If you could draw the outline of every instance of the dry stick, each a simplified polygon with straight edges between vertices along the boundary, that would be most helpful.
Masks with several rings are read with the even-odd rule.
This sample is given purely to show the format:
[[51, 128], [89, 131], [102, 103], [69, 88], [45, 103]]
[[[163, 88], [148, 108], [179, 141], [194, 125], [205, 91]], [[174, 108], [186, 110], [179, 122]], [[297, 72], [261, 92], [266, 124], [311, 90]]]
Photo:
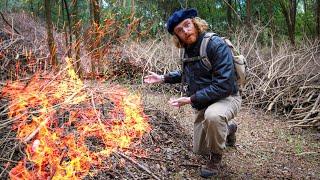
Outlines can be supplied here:
[[[135, 178], [135, 177], [132, 173], [129, 168], [125, 167], [124, 167], [127, 172], [131, 177], [132, 178], [135, 180], [138, 178]], [[122, 157], [118, 154], [114, 154], [117, 159], [118, 157], [118, 160]], [[133, 168], [138, 169], [136, 167]]]
[[267, 111], [270, 111], [276, 102], [280, 97], [281, 96], [285, 93], [284, 92], [280, 92], [282, 93], [279, 93], [269, 105], [267, 109]]
[[19, 115], [19, 116], [12, 119], [5, 119], [6, 122], [5, 122], [1, 124], [0, 125], [0, 130], [3, 128], [5, 128], [10, 124], [15, 121], [19, 119], [28, 113], [26, 112], [22, 113], [24, 114]]
[[316, 154], [320, 154], [320, 152], [301, 152], [303, 153], [295, 154], [297, 156], [309, 155]]
[[94, 96], [92, 91], [91, 94], [91, 100], [93, 108], [98, 120], [100, 127], [101, 125], [101, 130], [106, 134], [107, 133], [101, 120], [99, 113], [97, 112], [94, 100]]
[[115, 154], [117, 154], [124, 158], [128, 160], [139, 167], [140, 168], [145, 171], [154, 178], [158, 180], [159, 180], [161, 179], [154, 174], [148, 169], [144, 166], [136, 162], [136, 161], [125, 155], [120, 152], [115, 152]]
[[[19, 144], [17, 144], [11, 154], [9, 158], [9, 160], [11, 160], [15, 151], [15, 150], [18, 145]], [[0, 174], [0, 177], [2, 177], [3, 173], [8, 170], [6, 169], [10, 166], [8, 166], [4, 169], [3, 170]]]
[[14, 30], [17, 34], [21, 35], [11, 24], [7, 21], [2, 12], [0, 12], [0, 14], [3, 20], [4, 20], [6, 24], [10, 26], [10, 27], [14, 29]]
[[291, 126], [291, 128], [302, 125], [302, 124], [310, 122], [306, 119], [308, 119], [310, 115], [314, 113], [316, 109], [317, 108], [320, 101], [320, 94], [319, 94], [313, 107], [305, 117], [304, 116], [303, 122], [301, 122], [295, 125]]
[[[25, 143], [29, 142], [39, 131], [41, 127], [42, 128], [45, 124], [46, 126], [46, 123], [50, 120], [47, 118], [46, 117], [45, 121], [42, 122], [30, 135], [25, 138], [24, 138], [23, 142]], [[72, 94], [65, 102], [67, 102], [74, 98], [84, 87], [83, 86], [80, 90]]]
[[18, 161], [14, 161], [9, 159], [1, 158], [0, 156], [0, 161], [4, 161], [14, 163], [18, 163]]
[[179, 164], [179, 166], [183, 166], [196, 167], [201, 167], [201, 165], [197, 164]]
[[46, 118], [45, 121], [42, 122], [30, 135], [25, 138], [24, 138], [22, 142], [25, 143], [29, 142], [40, 130], [44, 125], [46, 125], [49, 120], [50, 119]]
[[310, 122], [311, 120], [311, 124], [316, 122], [316, 121], [320, 120], [320, 116], [318, 116], [314, 118], [309, 118], [305, 120], [300, 120], [302, 119], [298, 120], [296, 120], [286, 121], [289, 123], [296, 123], [306, 121]]
[[238, 19], [241, 23], [243, 23], [241, 19], [241, 18], [237, 12], [233, 7], [231, 4], [230, 4], [225, 0], [224, 1], [229, 7], [230, 8], [231, 8]]
[[314, 118], [311, 122], [310, 124], [316, 125], [316, 123], [320, 121], [320, 117], [316, 118]]
[[132, 178], [135, 180], [137, 179], [132, 173], [129, 168], [125, 167], [124, 167], [127, 172], [131, 177]]
[[133, 155], [136, 157], [142, 159], [152, 160], [157, 161], [166, 162], [166, 160], [159, 159], [155, 158], [147, 157], [137, 156], [139, 155]]
[[[149, 55], [149, 57], [146, 64], [145, 65], [143, 69], [143, 72], [145, 72], [148, 65], [151, 61], [156, 51], [158, 50], [159, 46], [160, 45], [156, 46], [156, 47], [153, 51], [151, 55], [150, 57]], [[143, 80], [144, 75], [143, 73], [142, 80], [142, 85], [144, 81]]]
[[317, 85], [313, 86], [305, 86], [299, 88], [301, 89], [320, 89], [320, 86], [315, 86]]

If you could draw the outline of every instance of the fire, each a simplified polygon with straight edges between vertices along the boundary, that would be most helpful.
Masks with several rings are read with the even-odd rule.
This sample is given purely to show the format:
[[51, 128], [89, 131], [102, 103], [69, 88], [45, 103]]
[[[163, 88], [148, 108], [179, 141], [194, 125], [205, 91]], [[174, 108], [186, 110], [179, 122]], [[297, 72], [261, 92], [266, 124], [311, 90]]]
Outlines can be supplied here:
[[[108, 88], [98, 83], [91, 87], [85, 85], [77, 76], [72, 67], [69, 59], [67, 59], [68, 65], [66, 71], [53, 76], [49, 75], [37, 74], [26, 83], [18, 81], [9, 83], [2, 89], [2, 95], [10, 99], [9, 110], [9, 117], [14, 120], [13, 127], [17, 132], [17, 136], [26, 146], [25, 151], [26, 157], [22, 160], [9, 173], [11, 179], [80, 179], [92, 173], [91, 169], [99, 167], [109, 157], [111, 153], [121, 149], [127, 149], [132, 143], [140, 139], [150, 128], [141, 106], [141, 101], [138, 95], [131, 94], [125, 89], [119, 86], [111, 85]], [[96, 142], [96, 146], [89, 145]]]

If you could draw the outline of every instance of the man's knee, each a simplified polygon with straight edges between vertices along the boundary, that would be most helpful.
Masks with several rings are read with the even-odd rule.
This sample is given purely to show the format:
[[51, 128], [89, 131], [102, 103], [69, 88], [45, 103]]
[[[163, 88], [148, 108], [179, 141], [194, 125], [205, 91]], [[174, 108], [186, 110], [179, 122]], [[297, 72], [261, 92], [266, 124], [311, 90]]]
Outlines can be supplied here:
[[215, 112], [209, 111], [207, 112], [205, 112], [204, 117], [205, 121], [209, 124], [216, 125], [220, 124], [220, 125], [226, 122], [226, 120], [225, 116], [224, 116], [221, 114]]

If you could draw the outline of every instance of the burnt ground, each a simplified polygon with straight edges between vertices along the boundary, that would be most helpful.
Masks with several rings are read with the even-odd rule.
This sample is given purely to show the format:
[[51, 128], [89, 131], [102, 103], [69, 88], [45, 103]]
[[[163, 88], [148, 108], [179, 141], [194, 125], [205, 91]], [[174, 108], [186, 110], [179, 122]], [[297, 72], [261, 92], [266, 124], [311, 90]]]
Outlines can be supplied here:
[[[244, 105], [240, 113], [237, 117], [238, 126], [237, 141], [236, 147], [232, 148], [227, 148], [224, 155], [221, 172], [218, 178], [225, 179], [320, 179], [320, 135], [317, 130], [307, 129], [289, 129], [290, 124], [286, 122], [283, 118], [270, 115], [258, 110], [250, 109]], [[201, 179], [198, 174], [200, 165], [205, 163], [205, 157], [195, 155], [192, 151], [192, 129], [193, 122], [192, 118], [193, 110], [187, 106], [179, 109], [175, 109], [169, 106], [167, 102], [171, 96], [166, 93], [161, 93], [143, 89], [138, 90], [141, 94], [144, 102], [145, 112], [149, 118], [152, 129], [149, 133], [144, 136], [141, 143], [134, 143], [129, 151], [124, 152], [114, 153], [104, 162], [105, 168], [98, 168], [92, 167], [92, 175], [88, 175], [83, 179], [156, 179], [157, 176], [160, 179]], [[2, 175], [0, 179], [7, 179], [10, 168], [23, 157], [23, 149], [18, 149], [14, 152], [12, 151], [13, 141], [8, 141], [2, 151], [0, 162]], [[96, 149], [100, 146], [98, 140], [91, 139], [90, 149]], [[10, 166], [5, 170], [5, 166], [8, 162], [9, 157], [4, 155], [12, 155]], [[138, 153], [127, 153], [136, 151]], [[13, 153], [3, 153], [7, 151]]]

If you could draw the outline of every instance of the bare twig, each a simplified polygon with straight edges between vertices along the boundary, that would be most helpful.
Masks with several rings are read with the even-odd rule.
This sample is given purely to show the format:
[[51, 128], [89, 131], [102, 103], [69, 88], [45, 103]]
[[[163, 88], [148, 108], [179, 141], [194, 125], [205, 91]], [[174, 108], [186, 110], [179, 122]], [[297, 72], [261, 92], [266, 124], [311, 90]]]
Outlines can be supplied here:
[[8, 25], [12, 28], [13, 28], [16, 33], [20, 35], [20, 33], [7, 21], [2, 12], [0, 12], [0, 14], [5, 23]]
[[160, 180], [160, 178], [158, 177], [148, 169], [144, 166], [140, 164], [131, 158], [127, 156], [120, 152], [115, 152], [115, 154], [117, 154], [124, 158], [128, 160], [132, 163], [139, 167], [141, 169], [145, 171], [154, 178], [158, 180]]
[[307, 120], [310, 116], [311, 115], [314, 113], [317, 108], [320, 101], [320, 94], [319, 94], [316, 100], [316, 102], [315, 102], [313, 107], [309, 112], [304, 118], [301, 123], [300, 121], [298, 124], [291, 126], [291, 128], [294, 127], [299, 126], [308, 122], [310, 122], [310, 120]]

